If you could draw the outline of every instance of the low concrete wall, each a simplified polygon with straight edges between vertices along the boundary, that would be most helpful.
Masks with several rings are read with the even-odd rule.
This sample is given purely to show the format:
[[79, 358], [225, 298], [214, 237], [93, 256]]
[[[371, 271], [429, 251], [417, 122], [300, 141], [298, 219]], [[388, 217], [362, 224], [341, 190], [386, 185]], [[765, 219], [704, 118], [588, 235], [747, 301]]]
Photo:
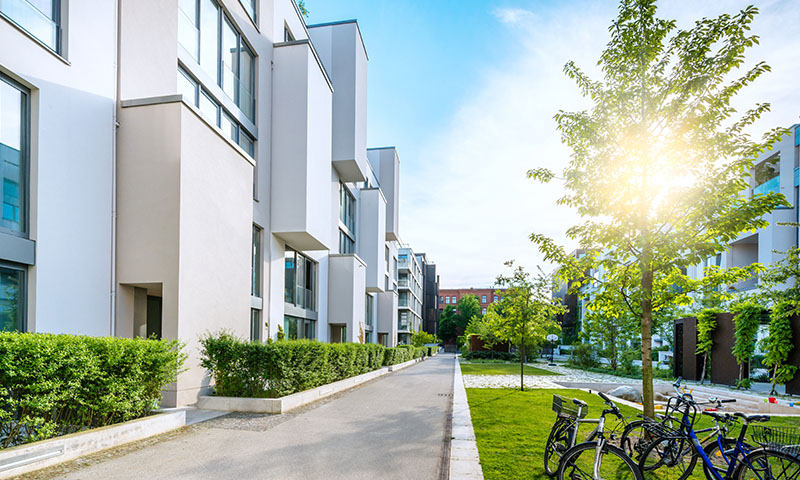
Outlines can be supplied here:
[[7, 449], [0, 451], [0, 479], [12, 477], [74, 459], [89, 454], [170, 431], [185, 426], [185, 411], [167, 412], [123, 423], [76, 433]]
[[408, 367], [423, 360], [422, 358], [417, 358], [419, 359], [414, 359], [410, 361], [394, 365], [391, 365], [387, 367], [390, 373], [391, 372], [392, 372], [400, 370]]

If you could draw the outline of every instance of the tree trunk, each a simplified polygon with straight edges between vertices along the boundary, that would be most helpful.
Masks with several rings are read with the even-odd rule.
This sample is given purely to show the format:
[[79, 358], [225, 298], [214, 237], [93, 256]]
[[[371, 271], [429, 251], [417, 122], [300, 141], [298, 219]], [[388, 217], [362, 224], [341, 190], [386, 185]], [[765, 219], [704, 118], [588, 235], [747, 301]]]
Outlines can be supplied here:
[[641, 308], [642, 370], [643, 406], [643, 413], [646, 417], [655, 418], [654, 409], [653, 375], [652, 364], [652, 296], [653, 274], [648, 257], [645, 257], [648, 261], [642, 263], [642, 276], [641, 285], [642, 289]]
[[707, 351], [704, 355], [703, 367], [701, 374], [701, 380], [700, 378], [701, 386], [704, 382], [704, 381], [706, 374], [708, 356], [708, 352]]
[[521, 351], [520, 360], [521, 364], [520, 369], [521, 391], [524, 391], [524, 374], [525, 352], [525, 345], [524, 336], [523, 334], [523, 339], [521, 347]]
[[771, 395], [777, 395], [776, 386], [776, 380], [777, 376], [778, 364], [777, 363], [774, 367], [773, 373], [771, 381]]
[[741, 387], [742, 382], [743, 378], [743, 369], [744, 365], [745, 364], [741, 363], [739, 365], [739, 372], [737, 385], [737, 389], [740, 389]]

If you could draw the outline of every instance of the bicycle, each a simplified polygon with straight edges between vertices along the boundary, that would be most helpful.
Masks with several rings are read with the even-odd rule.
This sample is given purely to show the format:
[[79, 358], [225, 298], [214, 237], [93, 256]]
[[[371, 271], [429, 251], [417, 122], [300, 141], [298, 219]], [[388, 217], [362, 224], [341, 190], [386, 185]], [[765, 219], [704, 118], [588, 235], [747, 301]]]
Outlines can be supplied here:
[[546, 443], [544, 455], [544, 464], [546, 475], [555, 477], [563, 453], [574, 445], [577, 437], [580, 424], [585, 423], [598, 423], [596, 419], [583, 420], [588, 412], [588, 404], [575, 398], [570, 401], [564, 397], [554, 394], [552, 408], [557, 415], [557, 419], [551, 430]]
[[642, 474], [634, 461], [620, 448], [611, 444], [605, 436], [605, 427], [606, 415], [612, 414], [621, 421], [625, 421], [618, 407], [602, 392], [597, 393], [609, 408], [603, 410], [600, 416], [596, 421], [597, 426], [589, 435], [586, 441], [571, 447], [563, 453], [560, 460], [557, 473], [557, 480], [643, 480]]
[[[674, 424], [680, 425], [681, 419], [675, 416], [681, 404], [676, 397], [693, 399], [690, 394], [680, 390], [682, 379], [680, 376], [673, 385], [675, 396], [668, 402], [664, 413], [657, 415], [658, 421], [639, 415], [641, 419], [630, 422], [626, 425], [620, 437], [620, 447], [634, 460], [638, 461], [642, 453], [656, 438], [646, 427], [645, 423], [660, 423], [671, 429], [675, 429]], [[699, 442], [706, 444], [709, 439], [716, 437], [724, 430], [724, 434], [728, 434], [726, 428], [715, 420], [715, 427], [695, 431], [695, 434], [710, 433]], [[722, 409], [722, 404], [735, 402], [735, 399], [719, 399], [711, 396], [704, 405], [710, 405]]]
[[[774, 428], [756, 430], [760, 426], [752, 426], [758, 437], [757, 442], [763, 445], [758, 450], [744, 440], [751, 423], [769, 422], [770, 417], [765, 415], [724, 414], [708, 411], [701, 412], [714, 419], [717, 430], [717, 441], [704, 447], [693, 428], [698, 406], [703, 403], [694, 402], [690, 394], [677, 397], [677, 410], [682, 414], [679, 428], [673, 429], [661, 423], [651, 422], [645, 426], [656, 439], [642, 452], [638, 466], [646, 477], [683, 480], [690, 476], [698, 459], [702, 460], [706, 477], [711, 480], [794, 480], [800, 478], [800, 458], [791, 454], [791, 448], [800, 447], [800, 437], [795, 429], [783, 429], [779, 432], [785, 437], [793, 435], [797, 445], [781, 448], [774, 445], [785, 442], [785, 438], [777, 438]], [[743, 424], [736, 440], [724, 437], [728, 429], [738, 418]], [[684, 466], [684, 462], [688, 455], [688, 465]]]

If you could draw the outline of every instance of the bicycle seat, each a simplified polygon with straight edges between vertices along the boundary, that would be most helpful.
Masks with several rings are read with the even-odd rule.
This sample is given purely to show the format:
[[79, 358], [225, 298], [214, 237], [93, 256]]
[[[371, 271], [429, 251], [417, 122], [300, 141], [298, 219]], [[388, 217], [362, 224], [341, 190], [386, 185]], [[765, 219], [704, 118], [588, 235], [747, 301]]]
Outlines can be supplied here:
[[770, 420], [770, 416], [757, 414], [755, 415], [748, 415], [738, 412], [734, 415], [743, 419], [748, 423], [755, 423], [766, 422]]
[[709, 416], [718, 420], [722, 420], [725, 421], [729, 419], [731, 414], [727, 413], [719, 413], [711, 411], [702, 411], [702, 414], [705, 415]]
[[573, 398], [572, 400], [575, 405], [582, 407], [587, 407], [587, 404], [584, 402], [578, 399]]

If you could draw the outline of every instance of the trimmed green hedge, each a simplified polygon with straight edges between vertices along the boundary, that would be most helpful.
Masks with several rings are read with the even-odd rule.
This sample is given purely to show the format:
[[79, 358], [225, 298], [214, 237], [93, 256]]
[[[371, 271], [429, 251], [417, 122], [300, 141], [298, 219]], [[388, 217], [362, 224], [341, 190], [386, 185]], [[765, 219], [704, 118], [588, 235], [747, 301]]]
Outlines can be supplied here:
[[158, 405], [163, 388], [176, 380], [185, 359], [181, 343], [173, 341], [24, 333], [0, 332], [0, 449], [86, 429], [105, 426], [146, 416]]
[[226, 332], [201, 337], [201, 365], [210, 371], [216, 383], [215, 393], [221, 396], [259, 398], [271, 398], [285, 396], [372, 371], [387, 365], [391, 365], [422, 357], [425, 349], [406, 345], [390, 348], [375, 344], [342, 343], [331, 344], [308, 340], [296, 340], [261, 343], [246, 341]]

